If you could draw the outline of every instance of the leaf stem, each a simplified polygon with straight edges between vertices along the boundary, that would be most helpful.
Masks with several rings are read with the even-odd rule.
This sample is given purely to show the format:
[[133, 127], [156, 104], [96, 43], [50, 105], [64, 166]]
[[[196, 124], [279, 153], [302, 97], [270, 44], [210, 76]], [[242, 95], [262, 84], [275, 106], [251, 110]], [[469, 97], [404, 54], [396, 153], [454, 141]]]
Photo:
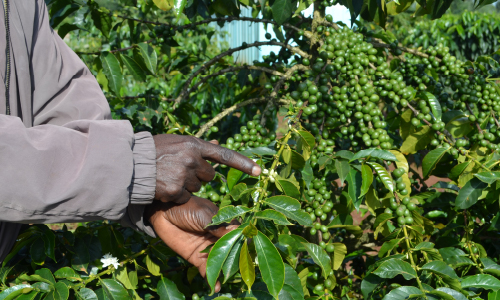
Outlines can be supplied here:
[[[416, 273], [417, 271], [417, 267], [413, 259], [411, 248], [409, 241], [409, 237], [407, 232], [406, 225], [403, 225], [403, 229], [405, 236], [405, 240], [407, 245], [408, 251], [408, 255], [410, 259], [412, 267], [415, 271]], [[418, 276], [418, 272], [416, 278], [416, 279], [420, 289], [425, 295], [425, 290], [424, 290], [421, 282]], [[427, 299], [427, 296], [424, 297]]]

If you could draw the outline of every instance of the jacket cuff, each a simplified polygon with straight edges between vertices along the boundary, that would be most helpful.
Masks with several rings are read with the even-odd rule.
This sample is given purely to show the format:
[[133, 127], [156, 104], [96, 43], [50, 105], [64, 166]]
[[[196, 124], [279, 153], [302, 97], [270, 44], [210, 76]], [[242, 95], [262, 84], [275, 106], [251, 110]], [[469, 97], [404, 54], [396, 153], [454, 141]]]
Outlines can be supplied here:
[[136, 205], [132, 204], [128, 206], [128, 207], [126, 212], [122, 218], [121, 217], [120, 224], [123, 226], [129, 227], [137, 231], [145, 233], [151, 237], [156, 238], [156, 234], [152, 226], [149, 221], [144, 218], [144, 213], [147, 206], [145, 205]]
[[134, 171], [131, 184], [129, 188], [130, 194], [130, 204], [146, 205], [152, 203], [155, 195], [156, 183], [156, 151], [154, 141], [150, 132], [140, 132], [135, 134], [134, 138], [134, 142], [132, 150], [133, 151]]

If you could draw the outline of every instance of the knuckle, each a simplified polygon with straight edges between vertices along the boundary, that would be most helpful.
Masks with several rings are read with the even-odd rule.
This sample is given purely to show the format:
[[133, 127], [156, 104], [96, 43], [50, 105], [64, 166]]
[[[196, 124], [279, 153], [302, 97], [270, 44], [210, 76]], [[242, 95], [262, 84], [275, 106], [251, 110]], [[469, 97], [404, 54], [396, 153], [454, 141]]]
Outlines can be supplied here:
[[231, 150], [226, 148], [222, 148], [220, 151], [220, 154], [221, 162], [226, 163], [227, 163], [233, 160], [235, 155], [235, 152]]
[[189, 167], [194, 167], [196, 165], [197, 159], [190, 155], [187, 155], [184, 159], [184, 164]]

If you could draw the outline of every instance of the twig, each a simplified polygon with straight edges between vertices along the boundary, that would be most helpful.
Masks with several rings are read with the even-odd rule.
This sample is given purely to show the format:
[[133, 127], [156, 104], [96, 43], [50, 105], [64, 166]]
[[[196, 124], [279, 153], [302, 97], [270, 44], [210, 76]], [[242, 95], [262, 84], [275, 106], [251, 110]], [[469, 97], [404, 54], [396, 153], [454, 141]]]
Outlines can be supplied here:
[[[297, 53], [303, 57], [308, 58], [310, 57], [310, 55], [298, 48], [287, 45], [283, 43], [272, 41], [266, 42], [257, 42], [234, 48], [228, 50], [216, 56], [207, 62], [196, 71], [188, 78], [184, 84], [187, 86], [189, 86], [193, 80], [193, 79], [218, 61], [225, 56], [231, 55], [232, 53], [246, 49], [250, 47], [257, 47], [265, 45], [275, 45], [285, 47], [296, 53]], [[186, 95], [183, 91], [175, 100], [178, 105]]]
[[[429, 58], [429, 55], [426, 54], [417, 50], [409, 48], [402, 46], [397, 46], [397, 49], [399, 49], [404, 52], [410, 53], [420, 57]], [[377, 38], [372, 38], [372, 45], [376, 48], [391, 48], [391, 46], [390, 45], [385, 43], [381, 40]], [[435, 60], [439, 62], [442, 60], [436, 57]]]
[[500, 124], [495, 115], [495, 114], [493, 110], [491, 110], [492, 117], [494, 118], [495, 124], [498, 126], [496, 127], [500, 127]]
[[[475, 122], [474, 122], [479, 132], [479, 133], [483, 133], [483, 131], [480, 126], [480, 125], [477, 121]], [[469, 104], [467, 103], [466, 102], [466, 106], [469, 112], [473, 115], [474, 115], [474, 113]]]

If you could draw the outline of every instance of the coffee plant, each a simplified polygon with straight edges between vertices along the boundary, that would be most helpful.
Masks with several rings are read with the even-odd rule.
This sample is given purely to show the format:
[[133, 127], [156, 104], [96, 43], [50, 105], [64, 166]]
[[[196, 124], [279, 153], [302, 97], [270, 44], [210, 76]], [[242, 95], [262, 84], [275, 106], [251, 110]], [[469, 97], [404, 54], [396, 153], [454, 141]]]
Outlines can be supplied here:
[[[88, 40], [98, 49], [75, 49], [96, 76], [108, 98], [115, 118], [129, 119], [137, 130], [188, 135], [218, 140], [220, 144], [255, 159], [264, 172], [258, 177], [250, 177], [237, 170], [216, 164], [217, 179], [204, 185], [197, 195], [215, 202], [220, 208], [211, 225], [222, 225], [237, 219], [241, 225], [204, 250], [208, 257], [206, 278], [157, 239], [110, 222], [90, 222], [70, 231], [66, 226], [54, 231], [39, 225], [27, 226], [0, 270], [0, 299], [281, 299], [500, 299], [500, 234], [500, 153], [500, 90], [492, 73], [500, 67], [494, 59], [486, 57], [473, 62], [458, 59], [442, 44], [412, 50], [358, 25], [354, 30], [323, 12], [333, 1], [315, 2], [313, 17], [305, 17], [300, 12], [312, 3], [286, 0], [264, 1], [153, 1], [122, 1], [110, 12], [110, 3], [57, 1], [49, 3], [52, 25], [62, 37], [68, 34], [77, 46]], [[210, 43], [215, 29], [206, 24], [246, 21], [271, 26], [279, 40], [249, 42], [225, 51]], [[342, 0], [354, 16], [383, 25], [389, 12], [406, 10], [413, 1], [376, 2]], [[234, 64], [231, 56], [240, 50], [268, 45], [281, 46], [281, 50], [251, 64]], [[450, 5], [450, 1], [418, 1], [419, 13], [440, 17]], [[240, 6], [250, 7], [255, 17], [238, 17]], [[222, 291], [214, 293], [216, 281], [222, 282]]]

